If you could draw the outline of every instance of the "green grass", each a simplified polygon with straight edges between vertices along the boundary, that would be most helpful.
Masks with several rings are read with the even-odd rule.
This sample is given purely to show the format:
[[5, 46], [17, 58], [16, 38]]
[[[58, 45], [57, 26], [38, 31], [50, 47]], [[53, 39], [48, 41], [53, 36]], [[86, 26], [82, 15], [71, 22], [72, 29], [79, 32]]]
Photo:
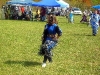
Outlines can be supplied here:
[[46, 68], [42, 68], [41, 65], [43, 58], [44, 57], [37, 55], [39, 47], [41, 44], [41, 36], [44, 28], [45, 22], [41, 22], [25, 21], [7, 20], [0, 20], [0, 75], [100, 75], [100, 27], [97, 36], [92, 36], [92, 32], [91, 27], [87, 26], [87, 24], [83, 24], [79, 23], [79, 22], [81, 18], [80, 16], [75, 16], [75, 23], [73, 24], [67, 23], [67, 19], [66, 21], [65, 17], [58, 17], [59, 23], [59, 25], [63, 32], [63, 34], [59, 40], [59, 41], [58, 45], [54, 48], [53, 53], [54, 51], [53, 62], [54, 63], [49, 64], [47, 61], [47, 65]]
[[0, 20], [2, 16], [1, 14], [2, 12], [1, 11], [1, 7], [0, 10]]

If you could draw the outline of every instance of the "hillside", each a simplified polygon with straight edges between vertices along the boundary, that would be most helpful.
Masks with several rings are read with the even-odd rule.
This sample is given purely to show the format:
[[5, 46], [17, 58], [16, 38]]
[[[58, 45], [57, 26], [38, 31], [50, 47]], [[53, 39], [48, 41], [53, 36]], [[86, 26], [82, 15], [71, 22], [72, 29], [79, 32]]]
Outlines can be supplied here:
[[8, 0], [0, 0], [0, 6], [1, 8], [3, 4], [4, 6]]

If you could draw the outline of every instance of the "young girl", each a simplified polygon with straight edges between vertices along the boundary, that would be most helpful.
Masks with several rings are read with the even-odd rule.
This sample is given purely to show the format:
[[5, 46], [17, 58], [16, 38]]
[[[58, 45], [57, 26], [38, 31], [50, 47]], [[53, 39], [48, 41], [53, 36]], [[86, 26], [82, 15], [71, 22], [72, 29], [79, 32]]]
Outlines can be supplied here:
[[49, 14], [51, 15], [49, 16], [47, 24], [45, 26], [42, 37], [42, 46], [40, 50], [40, 53], [41, 51], [44, 56], [42, 67], [45, 67], [46, 65], [47, 60], [50, 62], [52, 62], [52, 50], [56, 45], [58, 41], [58, 38], [62, 35], [62, 31], [61, 30], [57, 25], [54, 20], [54, 19], [53, 15]]

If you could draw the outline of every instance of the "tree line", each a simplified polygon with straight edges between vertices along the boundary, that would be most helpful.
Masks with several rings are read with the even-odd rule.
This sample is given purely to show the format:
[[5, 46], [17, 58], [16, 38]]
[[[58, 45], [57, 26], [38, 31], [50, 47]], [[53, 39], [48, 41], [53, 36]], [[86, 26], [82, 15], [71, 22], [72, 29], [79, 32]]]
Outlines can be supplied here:
[[[63, 0], [66, 2], [70, 4], [70, 6], [74, 7], [78, 7], [82, 9], [87, 8], [91, 8], [91, 6], [100, 4], [100, 0]], [[7, 1], [10, 1], [8, 0], [0, 0], [0, 7], [2, 7], [2, 5], [5, 5]], [[40, 0], [32, 0], [38, 2], [38, 1], [42, 1]]]

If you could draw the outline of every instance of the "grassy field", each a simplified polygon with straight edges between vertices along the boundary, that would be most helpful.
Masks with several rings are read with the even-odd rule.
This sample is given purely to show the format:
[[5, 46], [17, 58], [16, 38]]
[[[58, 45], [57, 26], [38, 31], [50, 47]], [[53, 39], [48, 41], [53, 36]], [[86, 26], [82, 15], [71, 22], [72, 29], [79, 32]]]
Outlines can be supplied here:
[[41, 67], [41, 62], [42, 64], [43, 57], [38, 55], [38, 50], [41, 44], [41, 36], [44, 28], [45, 22], [24, 21], [8, 20], [0, 20], [0, 75], [100, 75], [100, 27], [97, 36], [92, 36], [92, 32], [91, 27], [87, 26], [87, 24], [82, 24], [79, 22], [81, 18], [80, 16], [75, 16], [75, 23], [73, 24], [67, 23], [67, 19], [66, 21], [65, 17], [58, 17], [59, 23], [59, 25], [63, 32], [63, 34], [59, 41], [58, 45], [53, 49], [54, 54], [53, 59], [53, 63], [49, 64], [51, 63], [47, 62], [47, 66], [44, 68]]

